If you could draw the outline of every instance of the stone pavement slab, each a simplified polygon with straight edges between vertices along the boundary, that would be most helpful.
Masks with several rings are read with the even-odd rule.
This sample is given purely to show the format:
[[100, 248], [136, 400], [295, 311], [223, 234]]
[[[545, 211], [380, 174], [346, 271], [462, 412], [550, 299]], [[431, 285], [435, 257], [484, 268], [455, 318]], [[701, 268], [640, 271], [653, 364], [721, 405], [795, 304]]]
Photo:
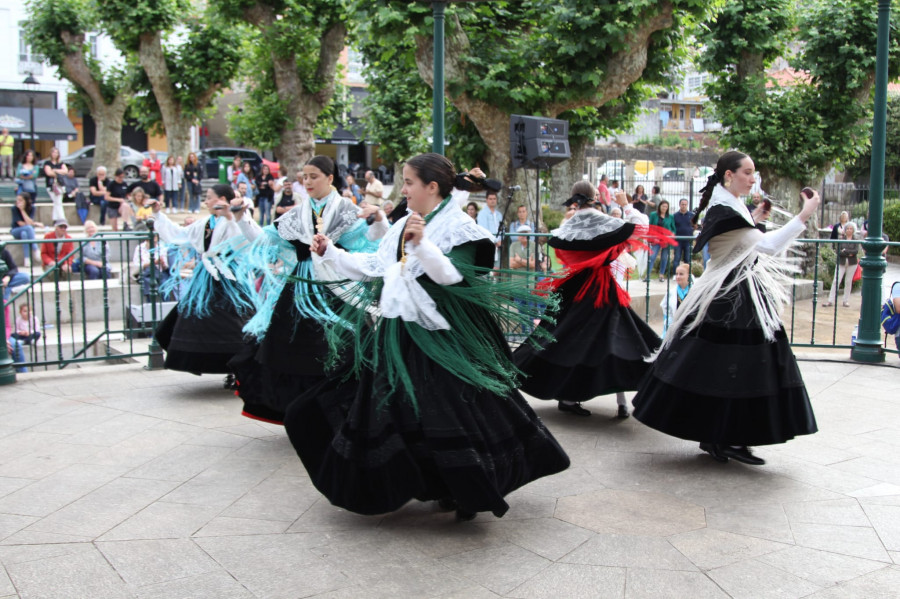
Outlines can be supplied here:
[[221, 388], [220, 378], [145, 371], [135, 364], [23, 375], [16, 385], [0, 388], [0, 598], [301, 598], [496, 598], [619, 597], [626, 599], [665, 597], [900, 598], [900, 367], [863, 365], [810, 356], [800, 362], [821, 432], [781, 445], [756, 449], [769, 463], [762, 468], [716, 463], [690, 443], [663, 435], [632, 420], [617, 420], [612, 396], [591, 401], [592, 417], [575, 418], [557, 411], [554, 402], [530, 401], [573, 459], [571, 469], [510, 494], [510, 511], [501, 519], [485, 514], [462, 524], [430, 504], [413, 502], [391, 515], [362, 517], [331, 506], [313, 486], [281, 428], [241, 417], [239, 400]]

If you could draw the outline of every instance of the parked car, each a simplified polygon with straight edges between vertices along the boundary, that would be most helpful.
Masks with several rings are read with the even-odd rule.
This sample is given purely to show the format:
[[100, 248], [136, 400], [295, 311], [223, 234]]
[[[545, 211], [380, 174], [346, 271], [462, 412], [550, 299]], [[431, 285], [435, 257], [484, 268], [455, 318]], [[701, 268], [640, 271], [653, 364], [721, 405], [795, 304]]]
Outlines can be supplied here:
[[[72, 165], [75, 171], [76, 176], [85, 177], [90, 173], [93, 168], [93, 162], [95, 150], [95, 145], [88, 145], [62, 158], [62, 162]], [[121, 146], [120, 153], [120, 166], [124, 169], [126, 179], [138, 179], [140, 167], [144, 159], [144, 155], [140, 152], [127, 146]], [[43, 159], [37, 164], [42, 171], [47, 159]], [[107, 175], [112, 176], [112, 171]]]
[[671, 205], [676, 206], [678, 201], [682, 198], [691, 198], [692, 190], [695, 204], [699, 198], [699, 192], [706, 184], [707, 178], [713, 171], [713, 167], [696, 167], [689, 169], [674, 167], [672, 168], [663, 168], [661, 179], [656, 184], [660, 185], [662, 197], [669, 201]]
[[275, 177], [279, 176], [280, 165], [276, 162], [271, 161], [262, 157], [259, 153], [253, 150], [243, 148], [222, 147], [207, 148], [198, 153], [198, 157], [204, 178], [218, 178], [219, 162], [220, 158], [226, 159], [229, 163], [233, 160], [235, 156], [239, 156], [243, 162], [249, 162], [253, 166], [254, 172], [258, 173], [262, 164], [268, 165], [272, 175]]

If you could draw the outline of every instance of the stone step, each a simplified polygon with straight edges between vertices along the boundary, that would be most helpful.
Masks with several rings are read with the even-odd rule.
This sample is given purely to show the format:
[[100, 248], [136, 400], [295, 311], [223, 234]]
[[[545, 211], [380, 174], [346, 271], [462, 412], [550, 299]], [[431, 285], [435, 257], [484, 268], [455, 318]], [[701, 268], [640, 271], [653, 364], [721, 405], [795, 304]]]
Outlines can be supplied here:
[[[110, 320], [122, 323], [126, 318], [131, 305], [139, 305], [144, 301], [140, 284], [125, 271], [123, 278], [107, 279], [104, 298], [104, 280], [84, 280], [60, 281], [58, 299], [53, 280], [43, 281], [29, 288], [9, 306], [9, 313], [13, 315], [17, 314], [18, 306], [27, 301], [33, 308], [33, 313], [44, 323], [57, 324], [57, 306], [60, 313], [58, 324], [79, 323], [89, 321], [104, 321], [104, 301], [108, 306]], [[19, 287], [12, 290], [19, 293]]]
[[[39, 201], [35, 204], [36, 212], [34, 220], [52, 228], [52, 204], [48, 198], [39, 198]], [[82, 224], [81, 223], [74, 203], [64, 201], [63, 206], [66, 218], [70, 226]], [[0, 229], [8, 229], [12, 227], [12, 208], [14, 204], [0, 206]], [[96, 221], [99, 225], [100, 215], [100, 207], [92, 205], [89, 210], [88, 219]]]
[[[117, 234], [111, 231], [109, 226], [98, 227], [98, 231], [113, 236], [107, 240], [108, 260], [112, 266], [120, 265], [131, 260], [134, 252], [134, 248], [146, 239], [146, 233], [127, 233], [121, 231]], [[15, 263], [21, 267], [24, 267], [24, 250], [25, 246], [17, 241], [16, 243], [8, 243], [4, 246], [11, 254]], [[81, 225], [68, 227], [68, 233], [72, 238], [72, 242], [76, 244], [85, 240], [84, 229]], [[37, 230], [34, 243], [39, 251], [45, 235], [52, 229]], [[2, 231], [0, 235], [0, 243], [15, 241], [9, 231]]]

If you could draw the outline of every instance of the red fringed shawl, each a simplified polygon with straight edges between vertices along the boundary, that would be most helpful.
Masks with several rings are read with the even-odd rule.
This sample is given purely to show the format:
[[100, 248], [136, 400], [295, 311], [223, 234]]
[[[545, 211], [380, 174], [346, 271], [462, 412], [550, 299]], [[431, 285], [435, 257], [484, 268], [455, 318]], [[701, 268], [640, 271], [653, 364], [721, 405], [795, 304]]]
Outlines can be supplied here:
[[575, 298], [576, 303], [582, 301], [590, 294], [594, 296], [594, 307], [606, 306], [610, 285], [615, 285], [619, 305], [630, 306], [630, 294], [622, 287], [616, 283], [610, 265], [625, 250], [635, 251], [641, 249], [649, 249], [649, 245], [673, 246], [677, 244], [669, 230], [655, 225], [636, 225], [632, 236], [619, 244], [600, 250], [583, 251], [556, 249], [556, 257], [567, 267], [562, 276], [550, 279], [541, 285], [542, 289], [554, 291], [570, 279], [586, 270], [590, 273]]

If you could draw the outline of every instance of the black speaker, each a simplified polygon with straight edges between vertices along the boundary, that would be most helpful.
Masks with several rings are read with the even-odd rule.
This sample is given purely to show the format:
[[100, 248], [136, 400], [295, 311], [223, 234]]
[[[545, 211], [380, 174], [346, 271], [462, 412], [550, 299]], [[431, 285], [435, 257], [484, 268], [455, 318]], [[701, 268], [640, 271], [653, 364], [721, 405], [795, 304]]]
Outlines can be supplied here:
[[570, 158], [570, 150], [568, 140], [568, 122], [564, 120], [520, 115], [511, 115], [510, 128], [510, 151], [513, 168], [546, 168]]

